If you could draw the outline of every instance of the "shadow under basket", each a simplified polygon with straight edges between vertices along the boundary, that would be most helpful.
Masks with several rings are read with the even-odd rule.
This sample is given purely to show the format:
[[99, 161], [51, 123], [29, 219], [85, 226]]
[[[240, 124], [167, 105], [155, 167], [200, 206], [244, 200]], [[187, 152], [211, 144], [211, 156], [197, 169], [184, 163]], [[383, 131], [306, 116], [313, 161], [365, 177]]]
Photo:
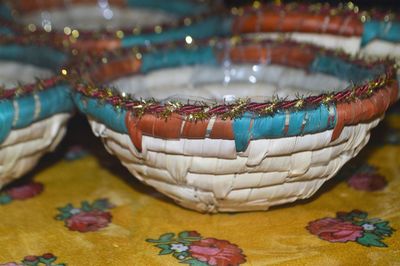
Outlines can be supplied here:
[[119, 158], [123, 165], [137, 178], [175, 200], [179, 205], [201, 212], [229, 212], [266, 210], [270, 207], [310, 197], [350, 159], [355, 156], [368, 142], [371, 129], [379, 123], [389, 105], [397, 99], [398, 87], [392, 61], [371, 62], [355, 61], [343, 54], [308, 45], [286, 42], [241, 42], [233, 44], [228, 40], [212, 41], [192, 46], [142, 50], [139, 55], [127, 50], [106, 55], [107, 63], [102, 63], [103, 58], [93, 58], [75, 67], [75, 71], [87, 82], [76, 82], [73, 98], [80, 111], [87, 115], [94, 134], [102, 139], [107, 150]]
[[31, 46], [23, 46], [15, 44], [0, 45], [0, 83], [1, 87], [0, 94], [0, 188], [17, 178], [21, 177], [35, 166], [42, 155], [53, 150], [61, 140], [66, 131], [66, 123], [71, 114], [73, 107], [70, 91], [70, 86], [54, 75], [52, 66], [57, 65], [60, 58], [55, 57], [50, 61], [51, 53], [38, 53], [42, 48]]

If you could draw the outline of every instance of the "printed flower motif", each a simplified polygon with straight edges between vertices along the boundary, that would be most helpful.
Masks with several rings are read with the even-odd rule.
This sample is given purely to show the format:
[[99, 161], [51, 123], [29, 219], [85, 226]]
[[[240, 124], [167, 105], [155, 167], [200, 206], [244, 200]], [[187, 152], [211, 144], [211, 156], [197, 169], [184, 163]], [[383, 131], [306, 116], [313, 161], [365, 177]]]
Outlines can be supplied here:
[[75, 208], [72, 204], [68, 204], [60, 209], [59, 207], [60, 214], [56, 216], [56, 219], [64, 221], [65, 225], [68, 229], [72, 231], [85, 232], [89, 232], [98, 231], [99, 229], [107, 227], [110, 222], [111, 224], [112, 217], [111, 213], [106, 210], [110, 209], [114, 207], [107, 199], [99, 199], [90, 204], [86, 201], [81, 202], [81, 208]]
[[239, 265], [245, 262], [245, 259], [242, 253], [242, 250], [235, 245], [225, 240], [220, 240], [213, 238], [207, 238], [191, 243], [189, 248], [189, 252], [193, 258], [195, 258], [210, 265], [226, 266], [231, 265]]
[[306, 228], [310, 233], [315, 235], [324, 240], [331, 242], [346, 242], [353, 241], [365, 246], [386, 247], [388, 246], [382, 242], [383, 239], [392, 235], [394, 229], [390, 227], [388, 222], [377, 218], [372, 219], [368, 219], [368, 213], [358, 210], [354, 210], [350, 212], [337, 212], [336, 218], [331, 218], [329, 217], [320, 219], [310, 222]]
[[343, 221], [339, 219], [331, 218], [325, 218], [314, 221], [307, 226], [307, 229], [313, 234], [318, 236], [322, 239], [332, 242], [342, 242], [355, 241], [357, 238], [362, 236], [363, 227], [356, 225], [352, 224], [351, 222]]
[[51, 253], [47, 253], [40, 256], [32, 256], [34, 255], [25, 256], [21, 263], [9, 262], [10, 263], [0, 264], [0, 266], [37, 266], [41, 265], [48, 266], [66, 266], [66, 264], [62, 263], [55, 263], [57, 259], [58, 258]]
[[177, 252], [181, 252], [186, 251], [189, 249], [188, 247], [180, 243], [178, 244], [171, 244], [171, 249]]
[[239, 265], [246, 262], [245, 256], [242, 251], [238, 246], [227, 241], [213, 238], [203, 238], [197, 231], [182, 231], [177, 236], [173, 233], [167, 233], [160, 236], [159, 239], [147, 239], [146, 242], [155, 243], [155, 246], [161, 249], [158, 255], [164, 255], [171, 254], [183, 264], [188, 264], [192, 266], [212, 266], [216, 265], [227, 266], [232, 266]]
[[0, 204], [7, 204], [13, 201], [14, 200], [25, 200], [34, 197], [39, 194], [43, 191], [44, 187], [42, 183], [34, 182], [29, 182], [29, 183], [10, 188], [1, 193], [0, 194]]
[[365, 165], [362, 167], [348, 179], [348, 185], [353, 188], [357, 190], [368, 191], [373, 191], [382, 190], [387, 184], [387, 182], [384, 176], [380, 175], [375, 167], [369, 165]]
[[43, 184], [39, 183], [32, 182], [21, 186], [11, 188], [7, 191], [11, 198], [20, 200], [24, 200], [30, 198], [31, 198], [39, 194], [43, 191]]
[[65, 221], [68, 228], [73, 231], [86, 232], [92, 231], [96, 231], [100, 229], [108, 226], [111, 221], [112, 217], [109, 212], [104, 212], [95, 210], [88, 212], [81, 212], [72, 216]]

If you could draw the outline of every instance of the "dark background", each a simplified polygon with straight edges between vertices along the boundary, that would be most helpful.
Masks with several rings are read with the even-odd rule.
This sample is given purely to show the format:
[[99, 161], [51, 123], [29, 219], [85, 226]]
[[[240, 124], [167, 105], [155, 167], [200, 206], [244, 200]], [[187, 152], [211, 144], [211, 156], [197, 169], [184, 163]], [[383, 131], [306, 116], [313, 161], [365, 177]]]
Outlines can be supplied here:
[[[358, 1], [352, 1], [353, 3], [361, 8], [371, 8], [376, 7], [380, 9], [390, 9], [399, 11], [400, 9], [400, 0], [374, 0], [376, 1], [368, 0], [362, 0]], [[226, 0], [224, 1], [227, 6], [234, 6], [250, 4], [254, 1], [242, 0]], [[333, 4], [331, 5], [336, 5], [340, 3], [340, 2], [345, 3], [349, 2], [347, 1], [317, 1], [309, 0], [311, 1], [306, 1], [302, 0], [304, 1], [296, 1], [294, 2], [305, 3], [323, 3], [327, 2]], [[289, 3], [294, 1], [287, 1], [281, 0], [282, 3]], [[271, 1], [260, 1], [263, 2], [273, 2]]]

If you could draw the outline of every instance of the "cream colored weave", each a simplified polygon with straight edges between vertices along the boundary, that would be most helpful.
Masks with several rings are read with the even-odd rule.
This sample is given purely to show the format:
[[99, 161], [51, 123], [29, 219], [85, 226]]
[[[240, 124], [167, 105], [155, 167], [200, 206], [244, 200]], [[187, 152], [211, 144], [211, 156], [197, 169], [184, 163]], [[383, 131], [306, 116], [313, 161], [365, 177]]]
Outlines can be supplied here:
[[252, 141], [246, 151], [242, 153], [236, 153], [233, 140], [192, 139], [166, 140], [143, 135], [142, 144], [142, 152], [137, 151], [127, 134], [120, 134], [89, 118], [90, 123], [95, 135], [101, 137], [108, 151], [112, 154], [116, 155], [132, 174], [143, 182], [155, 188], [173, 199], [182, 206], [202, 212], [222, 212], [266, 210], [271, 206], [282, 204], [309, 197], [314, 194], [323, 183], [336, 174], [339, 169], [350, 159], [354, 157], [368, 142], [371, 129], [377, 125], [380, 119], [375, 120], [370, 123], [345, 127], [339, 138], [331, 143], [332, 130], [303, 136], [285, 138], [256, 140]]
[[21, 176], [33, 168], [41, 156], [55, 148], [65, 134], [66, 130], [66, 123], [71, 114], [55, 114], [49, 118], [36, 122], [25, 128], [14, 130], [12, 130], [4, 142], [0, 144], [0, 188], [15, 179]]

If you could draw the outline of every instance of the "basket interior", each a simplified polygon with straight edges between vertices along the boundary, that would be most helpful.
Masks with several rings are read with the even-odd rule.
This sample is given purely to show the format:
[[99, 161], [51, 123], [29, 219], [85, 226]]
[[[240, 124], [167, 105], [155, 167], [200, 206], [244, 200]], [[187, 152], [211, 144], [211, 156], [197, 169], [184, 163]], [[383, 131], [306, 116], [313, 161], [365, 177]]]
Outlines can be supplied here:
[[[188, 101], [202, 101], [225, 102], [234, 101], [239, 98], [246, 98], [254, 102], [270, 101], [276, 98], [291, 100], [300, 97], [314, 96], [332, 92], [342, 91], [357, 85], [364, 84], [384, 73], [384, 65], [369, 66], [358, 64], [349, 60], [325, 54], [317, 55], [311, 55], [305, 58], [287, 55], [286, 50], [284, 56], [258, 57], [258, 61], [249, 60], [250, 49], [241, 58], [237, 56], [237, 51], [231, 54], [224, 51], [218, 51], [199, 48], [194, 50], [179, 50], [151, 53], [143, 56], [140, 73], [132, 73], [127, 75], [117, 74], [107, 86], [116, 88], [121, 94], [128, 94], [135, 98], [153, 98], [161, 102], [173, 100]], [[294, 47], [298, 49], [301, 53], [301, 47]]]
[[298, 96], [311, 96], [329, 92], [343, 90], [349, 86], [349, 82], [333, 76], [320, 73], [308, 73], [304, 70], [289, 67], [280, 65], [233, 65], [217, 67], [211, 66], [198, 65], [196, 66], [189, 66], [156, 70], [144, 75], [140, 75], [129, 77], [124, 77], [111, 82], [109, 85], [116, 88], [122, 93], [130, 94], [137, 98], [154, 98], [164, 100], [181, 100], [196, 99], [201, 100], [232, 101], [238, 98], [248, 98], [253, 102], [269, 100], [276, 96], [282, 98], [294, 99]]

